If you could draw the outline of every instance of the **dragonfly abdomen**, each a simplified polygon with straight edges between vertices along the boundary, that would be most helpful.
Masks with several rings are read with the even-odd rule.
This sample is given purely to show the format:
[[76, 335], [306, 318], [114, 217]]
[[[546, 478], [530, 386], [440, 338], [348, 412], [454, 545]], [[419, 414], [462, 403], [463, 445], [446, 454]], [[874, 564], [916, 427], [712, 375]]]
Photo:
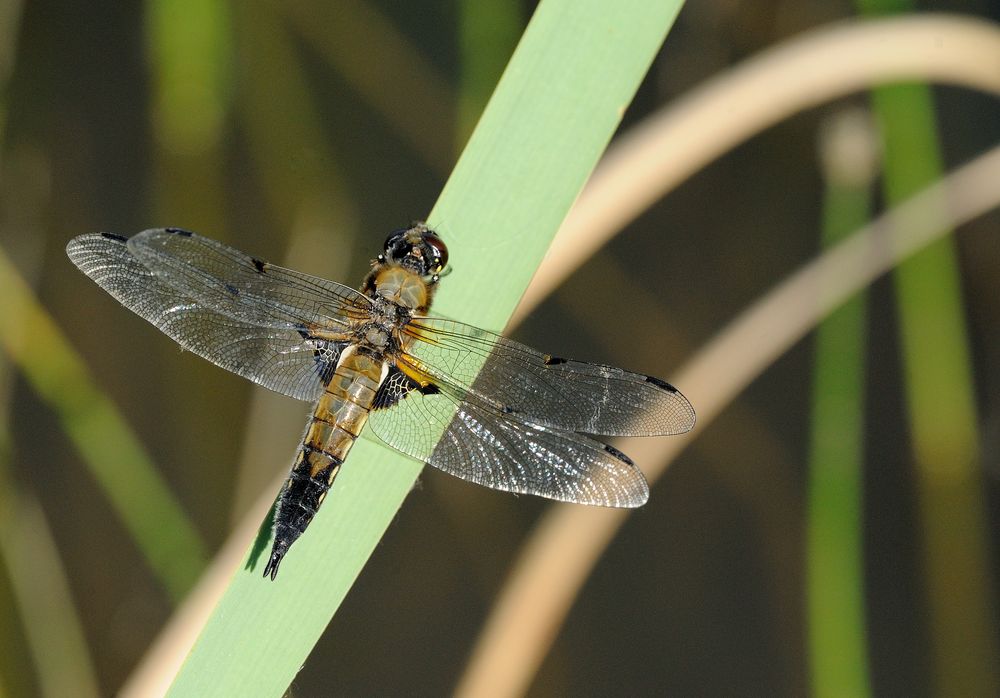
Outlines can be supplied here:
[[317, 402], [289, 477], [279, 495], [273, 522], [274, 541], [269, 561], [263, 574], [275, 579], [280, 562], [291, 545], [306, 529], [317, 512], [355, 441], [365, 424], [377, 391], [385, 375], [384, 362], [373, 356], [349, 346], [344, 352], [330, 381]]

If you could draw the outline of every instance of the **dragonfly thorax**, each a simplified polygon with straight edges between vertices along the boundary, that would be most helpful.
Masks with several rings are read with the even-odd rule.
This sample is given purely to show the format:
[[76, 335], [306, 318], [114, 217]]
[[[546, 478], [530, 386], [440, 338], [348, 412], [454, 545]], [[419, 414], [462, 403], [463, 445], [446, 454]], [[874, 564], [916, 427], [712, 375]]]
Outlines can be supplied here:
[[356, 334], [358, 344], [381, 354], [391, 351], [395, 348], [395, 342], [392, 330], [389, 325], [374, 321], [364, 324]]
[[406, 268], [395, 266], [386, 266], [372, 271], [371, 284], [375, 293], [378, 297], [398, 306], [412, 313], [424, 313], [430, 303], [432, 292], [432, 282]]

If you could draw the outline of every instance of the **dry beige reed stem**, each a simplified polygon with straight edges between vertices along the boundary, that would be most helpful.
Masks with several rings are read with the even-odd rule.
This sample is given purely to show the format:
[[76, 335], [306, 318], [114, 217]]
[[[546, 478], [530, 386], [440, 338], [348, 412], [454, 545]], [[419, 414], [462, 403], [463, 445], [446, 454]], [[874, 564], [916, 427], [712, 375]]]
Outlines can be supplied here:
[[[814, 31], [768, 51], [716, 79], [642, 124], [609, 152], [563, 226], [515, 316], [518, 320], [626, 223], [656, 199], [714, 157], [782, 118], [850, 91], [891, 80], [913, 79], [947, 82], [1000, 94], [1000, 28], [982, 21], [938, 14], [842, 25]], [[702, 428], [756, 376], [821, 320], [835, 305], [947, 230], [1000, 204], [1000, 149], [994, 149], [903, 204], [797, 272], [733, 321], [674, 376], [698, 410]], [[459, 696], [515, 696], [525, 692], [584, 581], [628, 513], [555, 505], [527, 542], [491, 614], [455, 694]], [[645, 470], [651, 484], [690, 441], [691, 437], [630, 442], [628, 449], [637, 462], [655, 464]]]

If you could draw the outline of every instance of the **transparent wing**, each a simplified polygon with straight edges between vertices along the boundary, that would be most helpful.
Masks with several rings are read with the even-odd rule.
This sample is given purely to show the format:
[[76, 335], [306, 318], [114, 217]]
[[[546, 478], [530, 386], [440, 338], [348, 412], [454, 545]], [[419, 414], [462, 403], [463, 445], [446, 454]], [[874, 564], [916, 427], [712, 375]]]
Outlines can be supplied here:
[[513, 413], [533, 422], [557, 429], [603, 435], [654, 436], [688, 432], [695, 424], [695, 413], [688, 399], [671, 385], [659, 379], [614, 367], [569, 360], [544, 354], [521, 344], [482, 329], [447, 319], [420, 317], [412, 320], [404, 331], [416, 339], [405, 351], [416, 372], [429, 376], [435, 384], [451, 386], [454, 393], [473, 396], [481, 403], [501, 412]]
[[147, 230], [129, 239], [128, 249], [157, 279], [207, 308], [257, 326], [297, 329], [303, 327], [319, 330], [344, 330], [351, 318], [365, 317], [371, 301], [359, 292], [341, 284], [269, 264], [221, 243], [181, 229], [167, 228]]
[[648, 484], [634, 463], [616, 449], [579, 434], [530, 423], [481, 403], [474, 396], [464, 399], [448, 387], [420, 390], [419, 385], [395, 369], [383, 384], [367, 423], [371, 432], [387, 444], [417, 459], [460, 478], [498, 490], [537, 495], [562, 501], [614, 507], [638, 507], [648, 500]]
[[[73, 239], [66, 248], [72, 262], [125, 306], [154, 325], [185, 348], [230, 371], [277, 392], [302, 400], [316, 400], [334, 369], [343, 344], [329, 337], [315, 338], [302, 319], [296, 320], [290, 309], [283, 321], [262, 325], [227, 314], [167, 283], [133, 255], [126, 239], [112, 234], [87, 234]], [[252, 313], [243, 313], [247, 317], [258, 318]]]

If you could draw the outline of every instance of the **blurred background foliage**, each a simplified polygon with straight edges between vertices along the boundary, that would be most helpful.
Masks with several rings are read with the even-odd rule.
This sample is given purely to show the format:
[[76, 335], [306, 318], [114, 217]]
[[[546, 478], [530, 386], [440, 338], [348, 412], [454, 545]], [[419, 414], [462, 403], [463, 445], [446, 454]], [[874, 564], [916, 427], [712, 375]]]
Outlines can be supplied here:
[[[532, 3], [489, 1], [390, 3], [383, 0], [99, 3], [6, 0], [0, 6], [0, 322], [4, 333], [0, 393], [0, 695], [98, 695], [118, 690], [234, 523], [286, 467], [301, 432], [306, 406], [262, 391], [186, 353], [108, 298], [70, 265], [62, 250], [71, 236], [96, 229], [124, 233], [171, 224], [197, 230], [267, 259], [354, 285], [389, 230], [427, 214], [533, 9]], [[968, 225], [947, 245], [952, 282], [928, 281], [926, 272], [877, 283], [813, 337], [779, 360], [695, 440], [654, 489], [649, 504], [631, 517], [587, 583], [530, 690], [534, 695], [753, 694], [956, 694], [961, 688], [996, 688], [997, 468], [1000, 457], [1000, 216], [995, 212]], [[923, 135], [886, 139], [886, 180], [832, 176], [816, 146], [836, 113], [861, 109], [888, 134], [900, 119], [892, 91], [853, 96], [797, 115], [725, 155], [659, 202], [575, 273], [514, 335], [545, 350], [665, 376], [748, 304], [838, 236], [935, 175], [994, 145], [1000, 137], [1000, 108], [992, 97], [943, 86], [903, 98], [903, 125], [921, 122]], [[485, 490], [427, 471], [293, 685], [297, 695], [442, 694], [453, 688], [512, 559], [547, 503]], [[904, 4], [710, 0], [685, 7], [624, 121], [623, 130], [720, 71], [789, 36], [859, 12], [906, 11]], [[957, 365], [932, 348], [928, 363], [946, 368], [926, 386], [907, 343], [922, 347], [939, 336], [958, 349]], [[957, 444], [964, 496], [932, 477], [943, 448]], [[816, 608], [832, 570], [816, 556], [830, 548], [858, 561]], [[921, 3], [919, 10], [958, 11], [997, 20], [997, 2]], [[910, 180], [889, 176], [906, 157], [923, 166]], [[822, 633], [822, 610], [833, 608], [847, 627]], [[936, 283], [952, 284], [954, 305], [941, 308]], [[828, 459], [857, 469], [822, 476]], [[853, 587], [860, 596], [841, 608], [837, 593]], [[35, 296], [44, 314], [24, 310]]]

